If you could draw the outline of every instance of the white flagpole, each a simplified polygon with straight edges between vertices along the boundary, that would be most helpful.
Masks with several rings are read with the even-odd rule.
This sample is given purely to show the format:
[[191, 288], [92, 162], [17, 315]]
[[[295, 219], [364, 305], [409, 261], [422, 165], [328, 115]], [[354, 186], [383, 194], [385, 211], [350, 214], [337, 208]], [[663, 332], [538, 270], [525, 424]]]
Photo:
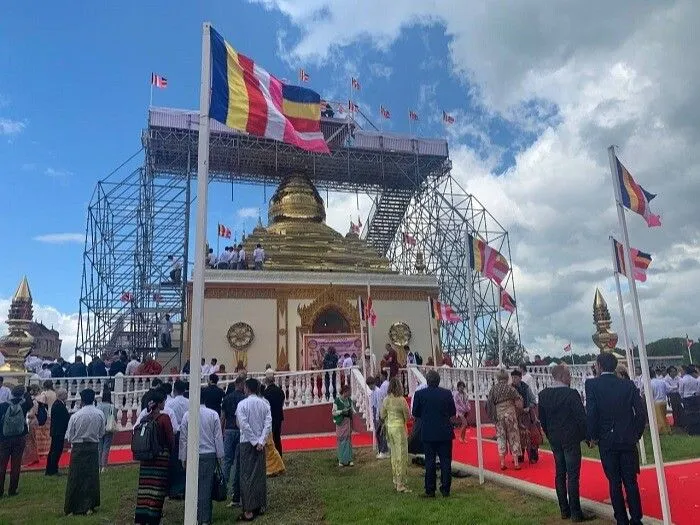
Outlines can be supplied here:
[[365, 348], [364, 332], [363, 323], [363, 316], [361, 304], [361, 297], [358, 296], [357, 303], [358, 312], [360, 321], [360, 332], [361, 338], [362, 358], [361, 356], [362, 364], [362, 371], [365, 378], [367, 378], [367, 372], [365, 352], [367, 349], [371, 349], [371, 346], [369, 345]]
[[[502, 335], [503, 331], [502, 324], [502, 308], [500, 304], [500, 295], [499, 298], [497, 319], [497, 327], [498, 349], [498, 361], [499, 367], [503, 367], [503, 340]], [[500, 294], [500, 288], [499, 290], [499, 296]]]
[[[482, 436], [481, 419], [481, 411], [479, 395], [478, 379], [477, 375], [478, 371], [475, 335], [475, 316], [474, 289], [472, 280], [473, 274], [473, 270], [470, 265], [468, 257], [467, 264], [469, 269], [467, 281], [468, 285], [468, 299], [469, 321], [470, 340], [472, 361], [472, 369], [475, 405], [476, 419], [477, 447], [478, 458], [479, 478], [479, 484], [484, 484], [484, 465]], [[468, 237], [468, 232], [465, 230], [465, 247], [467, 247]]]
[[433, 361], [434, 366], [437, 366], [436, 361], [437, 358], [435, 348], [433, 337], [433, 314], [431, 298], [429, 296], [427, 300], [429, 313], [428, 314], [429, 329], [430, 343], [431, 354]]
[[152, 76], [150, 87], [150, 95], [149, 104], [149, 108], [152, 107], [153, 93], [153, 78]]
[[571, 352], [572, 362], [572, 366], [576, 365], [575, 364], [575, 361], [573, 349], [570, 340], [569, 347]]
[[624, 210], [621, 204], [621, 198], [617, 173], [617, 165], [614, 145], [608, 148], [611, 173], [619, 222], [623, 235], [623, 242], [625, 263], [632, 301], [633, 314], [635, 318], [639, 340], [639, 356], [645, 395], [645, 399], [648, 416], [649, 424], [662, 510], [663, 521], [665, 525], [671, 525], [670, 506], [658, 430], [656, 423], [656, 416], [651, 387], [648, 362], [636, 284], [633, 273], [633, 266], [631, 258], [629, 237]]
[[[615, 242], [612, 236], [610, 236], [612, 255], [613, 274], [616, 285], [617, 296], [622, 322], [624, 340], [625, 346], [627, 367], [629, 374], [634, 374], [634, 362], [631, 348], [629, 340], [629, 336], [620, 284], [619, 275], [617, 272], [615, 246]], [[639, 442], [641, 464], [646, 465], [647, 463], [646, 454], [644, 441], [642, 437]], [[623, 264], [627, 265], [627, 261]]]
[[206, 241], [210, 123], [209, 114], [211, 82], [210, 23], [203, 23], [202, 43], [202, 63], [200, 93], [199, 137], [198, 148], [198, 173], [196, 229], [194, 246], [195, 258], [193, 284], [190, 354], [188, 437], [187, 444], [186, 479], [184, 525], [197, 525], [197, 504], [199, 463], [200, 411], [201, 359], [204, 335], [204, 286], [205, 254], [203, 249]]
[[[373, 347], [372, 336], [372, 325], [370, 317], [370, 312], [366, 313], [367, 320], [366, 318], [367, 326], [368, 341], [368, 345], [371, 349]], [[368, 304], [369, 306], [370, 296], [371, 298], [370, 291], [371, 293], [369, 279], [368, 281], [367, 286], [367, 291]], [[372, 311], [374, 308], [372, 304]]]

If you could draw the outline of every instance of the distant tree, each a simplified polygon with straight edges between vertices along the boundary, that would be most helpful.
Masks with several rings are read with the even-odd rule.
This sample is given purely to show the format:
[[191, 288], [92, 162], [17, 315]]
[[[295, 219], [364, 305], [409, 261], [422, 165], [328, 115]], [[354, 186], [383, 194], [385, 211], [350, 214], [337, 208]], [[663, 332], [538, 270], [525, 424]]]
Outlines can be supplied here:
[[[572, 362], [572, 353], [566, 353], [559, 358], [560, 361], [569, 364], [573, 364], [579, 365], [586, 364], [596, 359], [598, 354], [575, 354], [573, 357], [573, 363]], [[624, 354], [624, 350], [622, 353]]]
[[[504, 365], [508, 367], [516, 366], [521, 363], [524, 362], [527, 354], [525, 349], [520, 343], [512, 328], [510, 328], [502, 335], [503, 355]], [[495, 329], [491, 329], [488, 334], [486, 346], [485, 361], [498, 362], [498, 337]]]

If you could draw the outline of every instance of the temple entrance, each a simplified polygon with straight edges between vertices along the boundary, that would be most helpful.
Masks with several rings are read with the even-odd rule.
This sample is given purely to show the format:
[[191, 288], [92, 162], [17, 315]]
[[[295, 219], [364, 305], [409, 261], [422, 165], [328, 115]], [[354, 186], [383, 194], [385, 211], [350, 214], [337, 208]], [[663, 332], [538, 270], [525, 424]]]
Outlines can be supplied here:
[[329, 307], [319, 313], [319, 314], [314, 321], [312, 328], [313, 333], [318, 334], [342, 334], [351, 332], [350, 326], [348, 321], [342, 313], [337, 309], [333, 307]]

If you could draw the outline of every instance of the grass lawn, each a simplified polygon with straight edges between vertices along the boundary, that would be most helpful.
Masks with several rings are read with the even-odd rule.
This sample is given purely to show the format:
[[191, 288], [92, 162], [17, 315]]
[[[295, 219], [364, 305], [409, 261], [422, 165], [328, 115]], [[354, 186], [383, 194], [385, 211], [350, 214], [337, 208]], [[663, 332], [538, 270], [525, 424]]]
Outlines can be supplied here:
[[[269, 504], [268, 514], [255, 521], [262, 524], [344, 524], [351, 523], [432, 524], [472, 523], [485, 524], [550, 525], [562, 523], [555, 503], [487, 483], [481, 487], [474, 478], [453, 479], [452, 496], [446, 500], [440, 497], [428, 500], [420, 498], [423, 469], [411, 466], [409, 473], [409, 485], [415, 492], [411, 494], [398, 494], [393, 491], [389, 461], [376, 461], [368, 448], [357, 451], [355, 468], [338, 469], [333, 451], [286, 454], [287, 474], [268, 480]], [[136, 466], [112, 467], [101, 477], [102, 508], [90, 517], [64, 517], [62, 513], [66, 476], [47, 478], [37, 473], [22, 473], [18, 497], [0, 499], [0, 525], [44, 524], [132, 524], [138, 471]], [[166, 500], [164, 525], [182, 524], [184, 503]], [[214, 523], [232, 523], [240, 510], [226, 508], [225, 503], [214, 503]], [[590, 523], [607, 523], [601, 520]]]
[[[668, 435], [660, 435], [660, 439], [662, 451], [662, 455], [665, 462], [669, 462], [687, 459], [696, 459], [700, 458], [700, 436], [691, 436], [680, 430], [674, 430], [674, 434]], [[647, 463], [653, 463], [653, 452], [650, 433], [647, 428], [644, 435], [645, 448]], [[590, 448], [583, 442], [581, 446], [583, 456], [589, 458], [600, 459], [598, 447]], [[550, 448], [546, 439], [541, 448]]]

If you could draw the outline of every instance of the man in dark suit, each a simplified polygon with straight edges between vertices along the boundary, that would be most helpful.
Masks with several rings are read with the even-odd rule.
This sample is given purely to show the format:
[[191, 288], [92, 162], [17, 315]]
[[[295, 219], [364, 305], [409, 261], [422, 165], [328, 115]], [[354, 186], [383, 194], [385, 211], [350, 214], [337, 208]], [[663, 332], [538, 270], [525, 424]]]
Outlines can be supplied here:
[[449, 390], [439, 387], [440, 377], [436, 371], [432, 370], [427, 373], [427, 387], [414, 393], [412, 413], [415, 418], [420, 418], [422, 423], [421, 438], [423, 442], [425, 457], [425, 497], [435, 497], [436, 483], [436, 454], [440, 461], [441, 480], [440, 491], [445, 498], [450, 495], [453, 429], [451, 420], [456, 416], [456, 410], [452, 394]]
[[58, 466], [64, 447], [64, 441], [69, 419], [69, 414], [65, 404], [67, 397], [67, 391], [61, 388], [56, 391], [56, 399], [51, 408], [51, 415], [50, 432], [51, 442], [48, 454], [45, 475], [50, 476], [59, 475]]
[[581, 462], [581, 443], [586, 437], [586, 414], [578, 391], [571, 388], [571, 373], [566, 365], [555, 365], [551, 370], [553, 384], [539, 393], [539, 416], [542, 427], [550, 443], [555, 462], [555, 486], [562, 519], [570, 518], [574, 522], [588, 521], [591, 517], [584, 515], [581, 509], [579, 491], [579, 481]]
[[[599, 354], [596, 362], [598, 377], [585, 381], [587, 418], [587, 439], [591, 445], [598, 444], [603, 468], [609, 483], [610, 496], [617, 525], [637, 525], [642, 523], [642, 509], [637, 477], [639, 470], [639, 459], [637, 449], [637, 443], [642, 436], [645, 427], [646, 415], [639, 392], [632, 381], [618, 378], [615, 374], [617, 358], [609, 352]], [[622, 489], [624, 484], [630, 516], [628, 516]]]
[[275, 447], [281, 456], [282, 454], [281, 431], [284, 416], [283, 411], [285, 399], [285, 395], [283, 391], [274, 381], [274, 373], [266, 376], [265, 381], [266, 385], [263, 396], [270, 403], [272, 422], [272, 434]]

